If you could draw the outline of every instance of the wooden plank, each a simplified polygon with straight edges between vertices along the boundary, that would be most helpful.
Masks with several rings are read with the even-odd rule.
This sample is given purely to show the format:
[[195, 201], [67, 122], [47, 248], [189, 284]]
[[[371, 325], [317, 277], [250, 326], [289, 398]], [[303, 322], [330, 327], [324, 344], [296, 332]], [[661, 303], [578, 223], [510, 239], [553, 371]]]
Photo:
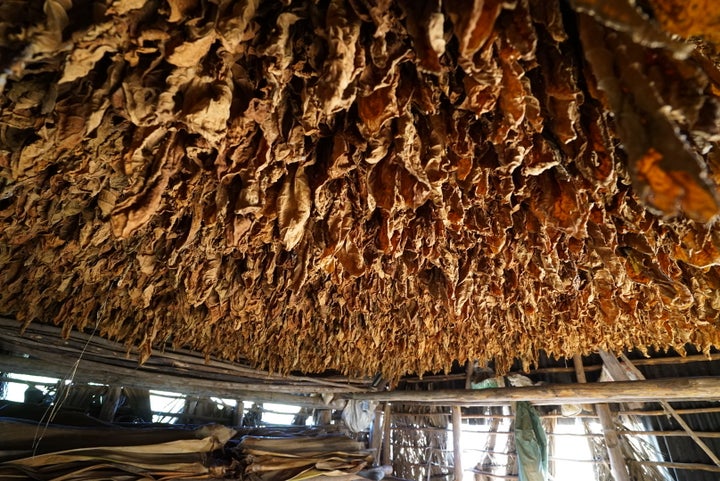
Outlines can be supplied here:
[[462, 421], [461, 406], [452, 406], [452, 423], [453, 445], [453, 453], [454, 475], [455, 481], [462, 481], [463, 477], [462, 458], [461, 438], [462, 426]]
[[540, 386], [497, 388], [478, 390], [395, 391], [356, 393], [348, 393], [342, 396], [347, 399], [364, 399], [382, 402], [409, 403], [437, 405], [488, 406], [506, 404], [515, 401], [528, 401], [536, 405], [581, 404], [611, 403], [641, 401], [647, 402], [662, 399], [669, 401], [681, 401], [716, 400], [720, 387], [720, 375], [711, 377], [679, 378], [670, 378], [651, 380], [579, 384], [549, 384]]
[[[230, 377], [217, 378], [206, 373], [194, 371], [186, 372], [179, 372], [167, 369], [148, 369], [145, 365], [140, 366], [133, 362], [126, 364], [109, 364], [94, 359], [84, 354], [81, 361], [86, 369], [92, 369], [98, 371], [110, 371], [112, 375], [117, 375], [127, 379], [136, 376], [143, 376], [149, 378], [167, 378], [171, 382], [183, 385], [182, 379], [197, 385], [204, 385], [233, 386], [252, 391], [263, 391], [292, 394], [315, 394], [321, 392], [325, 393], [327, 389], [334, 392], [337, 388], [326, 388], [315, 385], [290, 385], [273, 383], [271, 384], [249, 381], [245, 379], [238, 381], [234, 380]], [[33, 350], [31, 358], [62, 366], [70, 367], [78, 357], [70, 357], [52, 352]], [[15, 355], [14, 359], [22, 359]]]

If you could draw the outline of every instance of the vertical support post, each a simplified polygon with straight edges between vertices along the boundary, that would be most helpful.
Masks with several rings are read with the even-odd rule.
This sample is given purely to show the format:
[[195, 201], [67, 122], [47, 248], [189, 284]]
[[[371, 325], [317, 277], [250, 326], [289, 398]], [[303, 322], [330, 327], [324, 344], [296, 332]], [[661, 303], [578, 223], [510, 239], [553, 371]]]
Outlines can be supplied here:
[[242, 426], [244, 415], [244, 404], [242, 400], [236, 398], [236, 405], [235, 409], [233, 413], [233, 426]]
[[393, 461], [391, 458], [391, 406], [389, 402], [386, 402], [384, 407], [383, 422], [383, 438], [382, 461], [382, 465], [393, 465]]
[[108, 393], [103, 401], [99, 415], [99, 419], [104, 421], [111, 422], [113, 421], [121, 400], [122, 394], [122, 387], [118, 386], [108, 386]]
[[466, 370], [465, 389], [469, 389], [471, 388], [473, 373], [474, 375], [474, 362], [470, 360], [469, 359], [466, 363]]
[[463, 477], [462, 456], [461, 438], [462, 422], [461, 406], [452, 406], [452, 423], [454, 462], [454, 481], [462, 481]]
[[383, 435], [382, 428], [382, 411], [379, 406], [375, 410], [375, 414], [372, 426], [370, 445], [371, 449], [374, 453], [374, 460], [373, 465], [378, 466], [380, 462], [380, 451], [382, 444]]
[[[596, 411], [602, 426], [612, 474], [615, 481], [630, 481], [624, 457], [621, 451], [619, 437], [615, 428], [612, 412], [607, 404], [596, 404]], [[587, 383], [581, 356], [575, 354], [573, 361], [578, 383]]]
[[332, 410], [328, 409], [323, 409], [319, 411], [318, 420], [318, 424], [321, 426], [327, 426], [331, 424], [332, 422]]
[[608, 452], [611, 470], [613, 476], [616, 481], [630, 481], [630, 479], [620, 445], [619, 437], [615, 428], [612, 412], [607, 404], [598, 404], [596, 408], [603, 430], [606, 445]]
[[587, 383], [586, 375], [584, 369], [584, 367], [581, 355], [573, 355], [573, 363], [578, 383]]

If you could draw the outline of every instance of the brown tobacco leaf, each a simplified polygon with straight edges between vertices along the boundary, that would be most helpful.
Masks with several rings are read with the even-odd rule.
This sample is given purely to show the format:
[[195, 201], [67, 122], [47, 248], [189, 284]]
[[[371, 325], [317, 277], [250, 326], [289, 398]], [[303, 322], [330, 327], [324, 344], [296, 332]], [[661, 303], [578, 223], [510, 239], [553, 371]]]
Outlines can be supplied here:
[[280, 230], [280, 234], [284, 247], [288, 250], [293, 249], [303, 237], [306, 224], [310, 216], [311, 208], [311, 194], [304, 168], [300, 167], [292, 174], [288, 174], [284, 181], [282, 189], [278, 197], [278, 221]]
[[408, 372], [435, 372], [469, 360], [494, 360], [497, 371], [508, 370], [518, 357], [525, 366], [537, 361], [540, 351], [557, 358], [603, 349], [720, 345], [720, 239], [710, 219], [718, 208], [718, 62], [707, 40], [687, 58], [688, 46], [668, 36], [627, 1], [576, 0], [577, 17], [556, 1], [412, 2], [383, 1], [207, 2], [172, 0], [161, 8], [144, 0], [101, 3], [95, 16], [57, 0], [19, 12], [0, 2], [0, 52], [2, 56], [0, 124], [0, 311], [23, 322], [53, 322], [67, 330], [97, 325], [100, 335], [139, 347], [145, 358], [155, 348], [169, 344], [282, 372], [336, 370], [346, 374], [399, 377]]
[[459, 52], [463, 61], [467, 65], [460, 64], [465, 68], [474, 66], [474, 55], [486, 44], [492, 33], [494, 24], [503, 6], [502, 2], [494, 1], [474, 0], [469, 10], [467, 2], [456, 0], [451, 0], [445, 3], [454, 29], [454, 33], [459, 42]]
[[164, 150], [160, 152], [158, 157], [151, 161], [155, 164], [153, 173], [149, 175], [144, 186], [140, 192], [125, 199], [116, 204], [111, 214], [111, 221], [115, 235], [122, 238], [126, 238], [143, 226], [153, 217], [159, 208], [162, 200], [171, 178], [178, 170], [182, 153], [181, 146], [175, 145], [176, 133], [171, 133]]
[[696, 36], [703, 37], [717, 45], [720, 45], [720, 32], [718, 28], [720, 21], [720, 5], [713, 0], [649, 0], [653, 13], [663, 28], [667, 31], [685, 38]]
[[673, 213], [677, 211], [678, 206], [692, 218], [710, 220], [718, 211], [718, 205], [715, 198], [704, 185], [700, 185], [689, 173], [682, 171], [667, 171], [663, 169], [662, 164], [663, 157], [652, 148], [637, 162], [637, 175], [639, 180], [647, 184], [652, 192], [649, 202], [654, 206], [667, 213]]
[[404, 1], [400, 2], [408, 19], [407, 24], [408, 32], [414, 41], [414, 49], [418, 57], [418, 64], [421, 70], [436, 73], [441, 73], [440, 57], [445, 53], [444, 16], [440, 9], [440, 0], [429, 0], [422, 2]]
[[[693, 219], [702, 222], [708, 222], [719, 212], [720, 205], [715, 187], [709, 180], [706, 164], [698, 157], [681, 133], [677, 118], [684, 112], [691, 114], [690, 106], [686, 105], [689, 99], [677, 98], [665, 98], [670, 105], [675, 105], [678, 113], [671, 117], [658, 99], [663, 99], [662, 82], [668, 82], [667, 75], [663, 81], [651, 82], [648, 77], [652, 71], [650, 64], [644, 69], [638, 68], [636, 62], [645, 54], [638, 46], [632, 43], [622, 34], [610, 34], [587, 17], [580, 16], [581, 37], [586, 47], [586, 56], [593, 69], [598, 88], [607, 96], [608, 103], [618, 117], [618, 129], [629, 157], [630, 168], [639, 184], [640, 195], [652, 205], [669, 216], [683, 212]], [[697, 93], [701, 91], [705, 78], [701, 71], [695, 70], [690, 78], [679, 69], [671, 69], [672, 61], [668, 56], [658, 56], [657, 61], [660, 65], [667, 63], [666, 72], [676, 74], [679, 82], [694, 82]], [[605, 38], [605, 45], [598, 43], [597, 38]], [[621, 73], [619, 78], [613, 73], [617, 67]]]

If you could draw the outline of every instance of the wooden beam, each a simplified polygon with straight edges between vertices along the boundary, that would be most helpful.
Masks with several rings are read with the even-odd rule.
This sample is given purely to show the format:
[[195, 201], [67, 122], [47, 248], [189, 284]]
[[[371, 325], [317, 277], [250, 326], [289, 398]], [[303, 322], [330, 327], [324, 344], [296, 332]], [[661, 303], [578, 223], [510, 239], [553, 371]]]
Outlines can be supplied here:
[[453, 454], [454, 476], [455, 481], [462, 481], [463, 477], [462, 456], [461, 438], [462, 426], [462, 421], [461, 406], [452, 406], [452, 423], [453, 445]]
[[382, 402], [407, 403], [438, 405], [485, 406], [502, 405], [517, 401], [528, 401], [535, 405], [584, 404], [610, 403], [641, 401], [649, 402], [661, 399], [672, 401], [681, 401], [716, 400], [720, 387], [720, 376], [713, 377], [671, 378], [651, 380], [579, 384], [549, 384], [540, 386], [497, 388], [478, 390], [395, 391], [356, 393], [348, 393], [341, 396], [346, 399], [364, 399]]
[[[601, 424], [603, 428], [603, 434], [610, 464], [612, 474], [615, 481], [630, 481], [628, 470], [620, 445], [619, 438], [615, 426], [612, 413], [608, 404], [600, 403], [595, 406]], [[575, 355], [573, 361], [578, 383], [585, 384], [587, 382], [583, 366], [582, 357], [579, 355]]]
[[[228, 398], [240, 398], [248, 400], [286, 404], [319, 409], [341, 409], [345, 403], [338, 399], [326, 404], [320, 396], [307, 396], [261, 390], [248, 389], [246, 384], [167, 375], [160, 373], [150, 373], [137, 369], [115, 367], [111, 368], [103, 364], [82, 359], [72, 381], [79, 382], [91, 382], [128, 387], [162, 390], [202, 396], [216, 396]], [[76, 359], [57, 357], [51, 361], [17, 356], [0, 355], [0, 372], [6, 372], [65, 378], [69, 373]]]

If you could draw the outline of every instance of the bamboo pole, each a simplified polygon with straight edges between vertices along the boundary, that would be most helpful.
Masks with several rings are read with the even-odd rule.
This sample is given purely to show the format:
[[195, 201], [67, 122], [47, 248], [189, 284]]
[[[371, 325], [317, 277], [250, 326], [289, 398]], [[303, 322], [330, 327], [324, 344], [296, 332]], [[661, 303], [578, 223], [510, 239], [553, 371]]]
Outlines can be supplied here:
[[[600, 422], [603, 428], [603, 433], [609, 461], [612, 474], [615, 481], [630, 481], [629, 475], [624, 457], [620, 448], [619, 438], [614, 423], [612, 415], [608, 404], [600, 403], [595, 406]], [[574, 355], [573, 362], [578, 382], [584, 385], [587, 381], [583, 366], [582, 357], [579, 355]]]
[[462, 421], [461, 406], [452, 406], [452, 421], [453, 443], [454, 471], [454, 477], [455, 481], [462, 481], [463, 477], [462, 458], [461, 438], [462, 426]]
[[[689, 437], [688, 433], [682, 430], [672, 431], [616, 431], [617, 435], [621, 437], [634, 436], [680, 437]], [[392, 431], [425, 432], [447, 432], [447, 429], [434, 427], [417, 427], [404, 426], [400, 427], [393, 427]], [[549, 432], [545, 434], [549, 437], [567, 437], [588, 438], [605, 436], [601, 433], [555, 433]], [[698, 432], [697, 435], [702, 438], [720, 439], [720, 432]], [[502, 434], [510, 437], [514, 436], [514, 432], [503, 432]], [[489, 435], [493, 435], [493, 430], [483, 432]]]
[[720, 389], [720, 376], [713, 377], [669, 378], [652, 380], [578, 384], [551, 384], [539, 386], [498, 388], [478, 390], [397, 391], [348, 393], [341, 397], [348, 399], [365, 399], [383, 402], [408, 403], [431, 405], [488, 406], [506, 404], [515, 401], [528, 401], [536, 405], [555, 405], [568, 403], [583, 404], [611, 403], [641, 401], [654, 401], [661, 399], [672, 401], [715, 400]]

